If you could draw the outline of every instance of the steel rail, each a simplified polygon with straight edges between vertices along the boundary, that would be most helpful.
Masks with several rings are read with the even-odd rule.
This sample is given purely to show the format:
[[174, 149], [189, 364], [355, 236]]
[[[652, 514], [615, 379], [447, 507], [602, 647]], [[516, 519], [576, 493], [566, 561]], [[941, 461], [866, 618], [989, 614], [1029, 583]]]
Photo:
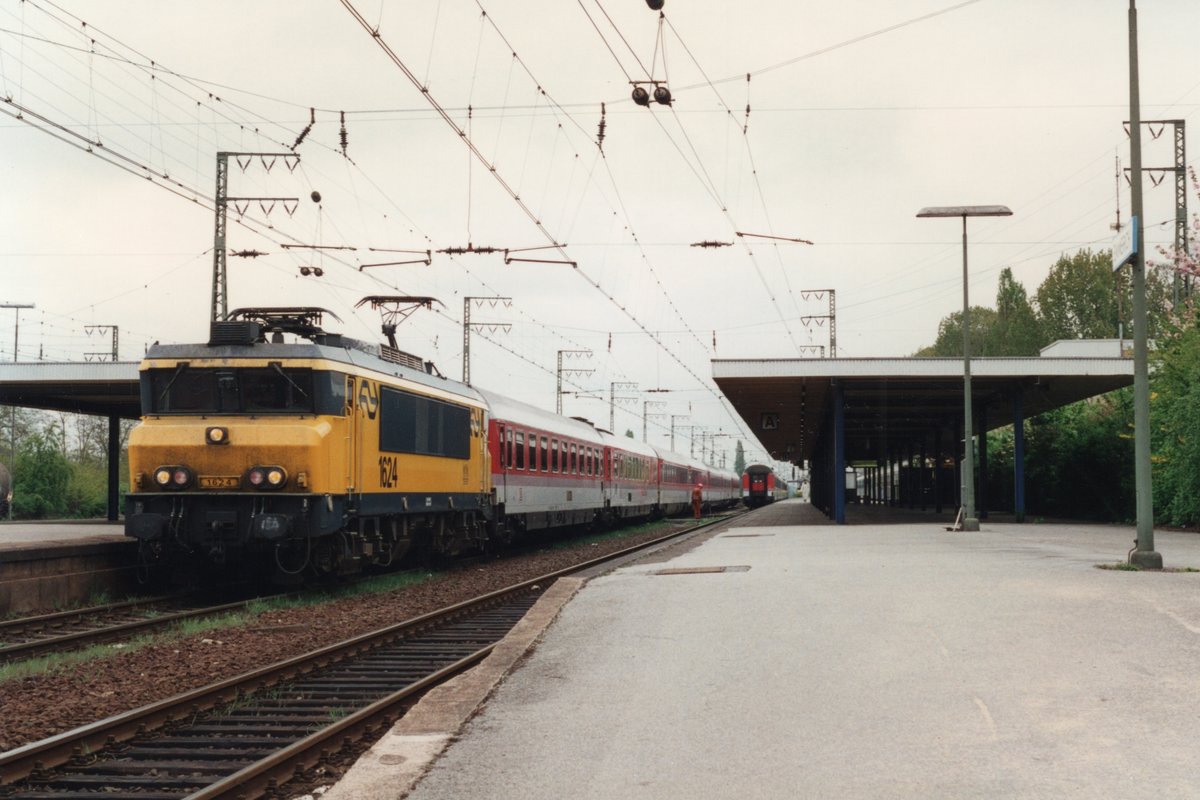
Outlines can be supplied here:
[[[150, 704], [31, 743], [0, 754], [0, 786], [44, 773], [87, 755], [141, 737], [158, 728], [238, 700], [262, 690], [470, 614], [502, 604], [506, 600], [567, 575], [618, 560], [730, 521], [734, 515], [715, 519], [509, 586], [378, 630]], [[339, 721], [218, 782], [224, 784], [237, 778], [238, 794], [245, 794], [247, 785], [255, 785], [261, 775], [281, 775], [286, 771], [281, 753], [287, 752], [311, 758], [311, 753], [339, 731], [367, 724], [365, 720], [380, 717], [380, 709], [366, 713], [383, 702], [393, 706], [407, 698], [397, 697], [410, 686]], [[456, 667], [460, 671], [489, 653], [494, 643], [438, 672], [442, 674]], [[416, 683], [425, 690], [436, 683], [432, 675]], [[217, 797], [221, 794], [196, 796]]]
[[[7, 663], [20, 659], [26, 659], [38, 654], [57, 651], [92, 643], [99, 644], [147, 629], [161, 627], [187, 619], [216, 615], [244, 608], [252, 603], [266, 598], [254, 598], [219, 605], [181, 611], [66, 634], [0, 646], [0, 663]], [[99, 607], [93, 614], [105, 613], [111, 609]], [[134, 606], [150, 605], [145, 600]], [[117, 607], [125, 607], [124, 602]]]
[[26, 617], [17, 617], [0, 621], [0, 635], [7, 635], [6, 631], [75, 621], [81, 621], [86, 617], [110, 612], [122, 609], [131, 609], [166, 601], [177, 599], [175, 595], [163, 595], [146, 598], [123, 601]]
[[495, 648], [496, 644], [490, 644], [474, 653], [344, 718], [201, 790], [188, 795], [186, 800], [215, 800], [228, 797], [255, 797], [276, 785], [284, 784], [300, 771], [309, 769], [324, 759], [331, 750], [336, 750], [342, 741], [359, 739], [381, 723], [398, 716], [397, 708], [484, 660]]

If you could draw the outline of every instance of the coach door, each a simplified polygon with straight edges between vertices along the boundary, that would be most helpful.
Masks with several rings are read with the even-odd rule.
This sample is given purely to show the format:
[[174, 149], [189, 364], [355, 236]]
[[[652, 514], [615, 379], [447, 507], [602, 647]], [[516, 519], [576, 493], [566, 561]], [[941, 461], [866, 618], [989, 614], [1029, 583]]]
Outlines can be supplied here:
[[[344, 447], [346, 460], [345, 473], [347, 493], [351, 495], [361, 491], [360, 479], [361, 475], [361, 465], [360, 461], [361, 451], [360, 439], [364, 427], [362, 417], [365, 413], [365, 408], [358, 398], [360, 388], [353, 376], [347, 376], [346, 381], [346, 439]], [[363, 381], [361, 388], [365, 389], [367, 381]]]

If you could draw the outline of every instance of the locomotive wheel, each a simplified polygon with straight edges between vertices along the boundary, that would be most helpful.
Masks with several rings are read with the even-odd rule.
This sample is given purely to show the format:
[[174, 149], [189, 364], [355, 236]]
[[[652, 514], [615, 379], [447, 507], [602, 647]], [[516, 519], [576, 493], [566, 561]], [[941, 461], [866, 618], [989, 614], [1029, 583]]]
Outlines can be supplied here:
[[335, 549], [332, 537], [323, 537], [313, 548], [311, 563], [313, 570], [319, 575], [325, 576], [335, 574], [339, 559]]

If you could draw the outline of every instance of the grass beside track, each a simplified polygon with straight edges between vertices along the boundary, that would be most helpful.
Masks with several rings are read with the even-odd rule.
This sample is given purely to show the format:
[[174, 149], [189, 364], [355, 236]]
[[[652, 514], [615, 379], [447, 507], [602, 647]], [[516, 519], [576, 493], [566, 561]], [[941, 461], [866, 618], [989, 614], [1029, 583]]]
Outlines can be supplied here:
[[369, 578], [344, 587], [308, 592], [298, 595], [251, 601], [243, 610], [210, 617], [201, 617], [179, 621], [157, 631], [145, 634], [123, 642], [94, 645], [80, 650], [61, 653], [52, 653], [0, 666], [0, 683], [32, 676], [76, 668], [81, 664], [138, 650], [153, 644], [160, 644], [251, 624], [261, 615], [282, 610], [314, 606], [354, 596], [383, 593], [400, 589], [423, 582], [434, 576], [431, 572], [411, 570]]
[[[86, 663], [138, 650], [154, 644], [164, 644], [196, 636], [254, 624], [262, 615], [283, 610], [309, 607], [363, 595], [380, 594], [403, 589], [431, 579], [437, 573], [426, 570], [410, 570], [369, 577], [344, 586], [315, 589], [301, 594], [251, 601], [243, 610], [210, 617], [203, 617], [184, 620], [123, 642], [101, 644], [74, 651], [48, 654], [0, 666], [0, 683], [40, 675], [81, 668]], [[549, 540], [540, 549], [556, 550], [651, 534], [666, 535], [675, 530], [695, 523], [692, 519], [675, 518], [661, 520], [584, 536]]]

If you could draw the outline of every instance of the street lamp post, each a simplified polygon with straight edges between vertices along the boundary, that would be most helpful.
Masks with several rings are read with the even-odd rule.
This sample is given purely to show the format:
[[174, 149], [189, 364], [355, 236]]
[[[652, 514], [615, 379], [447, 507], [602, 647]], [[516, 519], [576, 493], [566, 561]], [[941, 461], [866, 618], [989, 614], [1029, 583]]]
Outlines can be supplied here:
[[962, 206], [928, 207], [922, 209], [917, 213], [917, 218], [938, 217], [962, 217], [963, 305], [962, 323], [963, 331], [964, 409], [964, 458], [962, 474], [962, 504], [961, 529], [965, 531], [979, 531], [979, 521], [976, 515], [974, 488], [973, 417], [972, 409], [970, 340], [969, 332], [967, 217], [982, 216], [1009, 216], [1013, 213], [1006, 206], [996, 205], [981, 206]]

